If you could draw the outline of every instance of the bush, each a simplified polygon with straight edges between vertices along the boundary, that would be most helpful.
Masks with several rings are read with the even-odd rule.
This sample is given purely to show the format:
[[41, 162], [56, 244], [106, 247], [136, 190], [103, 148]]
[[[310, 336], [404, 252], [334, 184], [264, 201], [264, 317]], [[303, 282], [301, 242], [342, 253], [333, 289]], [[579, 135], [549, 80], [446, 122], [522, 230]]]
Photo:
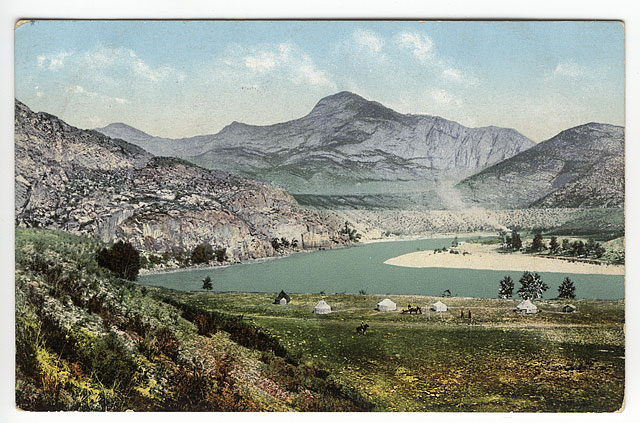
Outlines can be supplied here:
[[97, 261], [100, 266], [108, 269], [114, 272], [121, 278], [133, 281], [137, 279], [138, 274], [141, 267], [140, 256], [137, 250], [128, 242], [119, 241], [110, 248], [104, 248], [97, 253]]
[[226, 254], [226, 248], [221, 248], [216, 250], [215, 251], [215, 257], [217, 261], [221, 263], [225, 261], [227, 259]]
[[195, 247], [191, 255], [191, 262], [195, 264], [207, 263], [211, 261], [214, 257], [214, 251], [212, 246], [208, 244], [200, 244]]
[[124, 346], [114, 333], [111, 333], [99, 339], [92, 345], [87, 353], [87, 359], [92, 375], [104, 385], [108, 387], [117, 387], [126, 391], [130, 387], [134, 385], [137, 377], [138, 366]]

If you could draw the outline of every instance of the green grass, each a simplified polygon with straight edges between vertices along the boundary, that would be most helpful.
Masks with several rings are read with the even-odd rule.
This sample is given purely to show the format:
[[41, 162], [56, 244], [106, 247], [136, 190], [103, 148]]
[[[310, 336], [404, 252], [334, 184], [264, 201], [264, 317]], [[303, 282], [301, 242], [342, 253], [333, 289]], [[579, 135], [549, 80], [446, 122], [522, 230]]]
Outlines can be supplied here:
[[[572, 301], [579, 308], [576, 314], [557, 313], [563, 301], [541, 301], [538, 305], [544, 311], [536, 315], [521, 316], [512, 311], [518, 301], [506, 300], [446, 298], [451, 311], [441, 314], [430, 312], [414, 317], [397, 312], [381, 313], [372, 309], [382, 297], [339, 295], [323, 296], [335, 313], [321, 316], [311, 312], [320, 295], [296, 295], [289, 306], [271, 305], [272, 297], [264, 294], [197, 294], [158, 290], [161, 295], [170, 295], [174, 300], [230, 314], [242, 314], [244, 319], [274, 335], [285, 348], [302, 362], [324, 368], [341, 384], [353, 387], [375, 405], [377, 410], [394, 411], [614, 411], [621, 407], [624, 388], [624, 303], [584, 300]], [[425, 306], [436, 302], [436, 297], [392, 297], [400, 309], [408, 304]], [[355, 329], [363, 320], [371, 326], [365, 337], [356, 335]], [[466, 317], [469, 310], [473, 313], [471, 321]], [[465, 318], [460, 318], [460, 310], [465, 311]]]

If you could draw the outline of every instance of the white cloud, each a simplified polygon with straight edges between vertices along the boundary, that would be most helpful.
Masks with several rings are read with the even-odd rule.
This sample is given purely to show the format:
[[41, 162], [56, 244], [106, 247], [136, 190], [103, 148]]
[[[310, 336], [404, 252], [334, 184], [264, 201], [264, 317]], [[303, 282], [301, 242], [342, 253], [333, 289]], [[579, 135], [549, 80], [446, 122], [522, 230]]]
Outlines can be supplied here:
[[380, 54], [385, 42], [383, 39], [373, 32], [366, 30], [359, 29], [354, 32], [353, 36], [357, 44], [366, 48], [370, 53], [375, 54]]
[[556, 67], [552, 73], [552, 75], [557, 76], [575, 78], [580, 76], [584, 74], [584, 69], [576, 63], [570, 62], [564, 63], [559, 63]]
[[137, 77], [150, 82], [159, 82], [174, 77], [181, 81], [185, 78], [184, 74], [167, 65], [155, 67], [150, 65], [142, 60], [133, 50], [120, 47], [114, 48], [101, 46], [85, 53], [82, 62], [78, 65], [96, 70], [92, 72], [96, 75], [102, 74], [107, 79], [111, 79], [105, 75], [111, 71], [116, 71], [127, 70]]
[[310, 57], [305, 56], [300, 64], [298, 65], [297, 70], [302, 79], [311, 85], [320, 86], [326, 86], [331, 87], [335, 89], [335, 84], [330, 80], [325, 72], [321, 70], [316, 69]]
[[417, 60], [443, 79], [447, 81], [458, 83], [465, 85], [472, 85], [478, 82], [477, 78], [465, 71], [451, 65], [450, 61], [445, 57], [440, 57], [436, 52], [435, 44], [431, 38], [426, 34], [415, 32], [409, 32], [405, 31], [397, 34], [395, 40], [399, 47], [411, 53]]
[[224, 67], [248, 70], [252, 74], [260, 76], [269, 74], [269, 78], [273, 78], [272, 73], [276, 73], [281, 76], [296, 84], [306, 84], [314, 86], [323, 86], [335, 89], [336, 85], [325, 71], [317, 67], [310, 56], [299, 49], [291, 43], [268, 44], [258, 49], [250, 49], [240, 46], [234, 46], [234, 51], [240, 51], [240, 58], [228, 57], [221, 61]]
[[130, 102], [123, 98], [110, 96], [92, 91], [87, 90], [83, 87], [79, 85], [74, 85], [67, 88], [67, 92], [71, 94], [77, 94], [86, 96], [92, 98], [97, 98], [100, 100], [108, 102], [114, 102], [120, 104], [125, 104]]
[[42, 68], [46, 68], [52, 71], [57, 71], [65, 66], [65, 61], [67, 57], [71, 56], [71, 53], [63, 51], [51, 56], [41, 55], [37, 57], [38, 67]]
[[271, 52], [261, 52], [260, 54], [245, 57], [245, 66], [259, 73], [263, 73], [272, 70], [276, 65], [276, 59], [275, 55]]
[[397, 43], [402, 47], [411, 51], [414, 56], [423, 63], [429, 62], [433, 57], [433, 52], [434, 44], [431, 38], [427, 35], [414, 32], [402, 32], [397, 37]]

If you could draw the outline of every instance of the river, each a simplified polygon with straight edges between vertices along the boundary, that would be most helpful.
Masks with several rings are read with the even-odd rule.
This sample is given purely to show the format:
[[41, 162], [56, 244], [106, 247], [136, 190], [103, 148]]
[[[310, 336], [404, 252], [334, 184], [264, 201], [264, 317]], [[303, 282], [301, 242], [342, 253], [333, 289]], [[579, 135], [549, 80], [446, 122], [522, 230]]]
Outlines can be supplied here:
[[[420, 250], [431, 250], [451, 245], [452, 239], [432, 239], [370, 243], [340, 249], [293, 254], [287, 257], [210, 269], [196, 269], [177, 272], [145, 275], [139, 277], [140, 284], [157, 286], [186, 291], [201, 290], [203, 280], [207, 275], [212, 278], [214, 291], [259, 292], [278, 292], [283, 289], [288, 293], [358, 293], [362, 290], [369, 294], [390, 294], [440, 296], [447, 289], [455, 296], [466, 297], [497, 298], [499, 280], [509, 274], [517, 284], [513, 294], [519, 286], [518, 281], [523, 272], [462, 269], [428, 268], [409, 268], [383, 264], [390, 258]], [[540, 272], [542, 279], [549, 287], [543, 298], [556, 298], [558, 288], [564, 277], [569, 276], [575, 285], [577, 298], [610, 300], [624, 298], [624, 276], [614, 275], [594, 275]]]

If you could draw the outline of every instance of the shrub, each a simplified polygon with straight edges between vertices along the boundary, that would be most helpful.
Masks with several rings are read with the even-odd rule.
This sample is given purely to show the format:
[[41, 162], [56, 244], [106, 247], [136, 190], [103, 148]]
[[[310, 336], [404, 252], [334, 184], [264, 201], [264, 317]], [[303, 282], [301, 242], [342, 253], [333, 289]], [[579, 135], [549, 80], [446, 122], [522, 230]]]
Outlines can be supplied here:
[[209, 291], [213, 289], [212, 280], [210, 276], [206, 276], [203, 280], [202, 283], [203, 281], [202, 289], [207, 290]]
[[212, 246], [208, 244], [200, 244], [193, 249], [191, 256], [191, 262], [195, 264], [207, 263], [211, 261], [214, 257], [214, 251]]
[[215, 257], [217, 261], [221, 263], [225, 261], [227, 259], [226, 254], [226, 248], [221, 248], [216, 250], [215, 251]]
[[128, 242], [119, 241], [110, 248], [104, 248], [97, 253], [97, 261], [100, 266], [108, 269], [114, 272], [121, 278], [133, 281], [136, 281], [141, 265], [140, 256], [137, 250]]
[[87, 353], [88, 362], [92, 375], [104, 385], [108, 387], [116, 387], [125, 390], [134, 385], [137, 377], [138, 366], [124, 346], [114, 333], [110, 333], [94, 342]]

